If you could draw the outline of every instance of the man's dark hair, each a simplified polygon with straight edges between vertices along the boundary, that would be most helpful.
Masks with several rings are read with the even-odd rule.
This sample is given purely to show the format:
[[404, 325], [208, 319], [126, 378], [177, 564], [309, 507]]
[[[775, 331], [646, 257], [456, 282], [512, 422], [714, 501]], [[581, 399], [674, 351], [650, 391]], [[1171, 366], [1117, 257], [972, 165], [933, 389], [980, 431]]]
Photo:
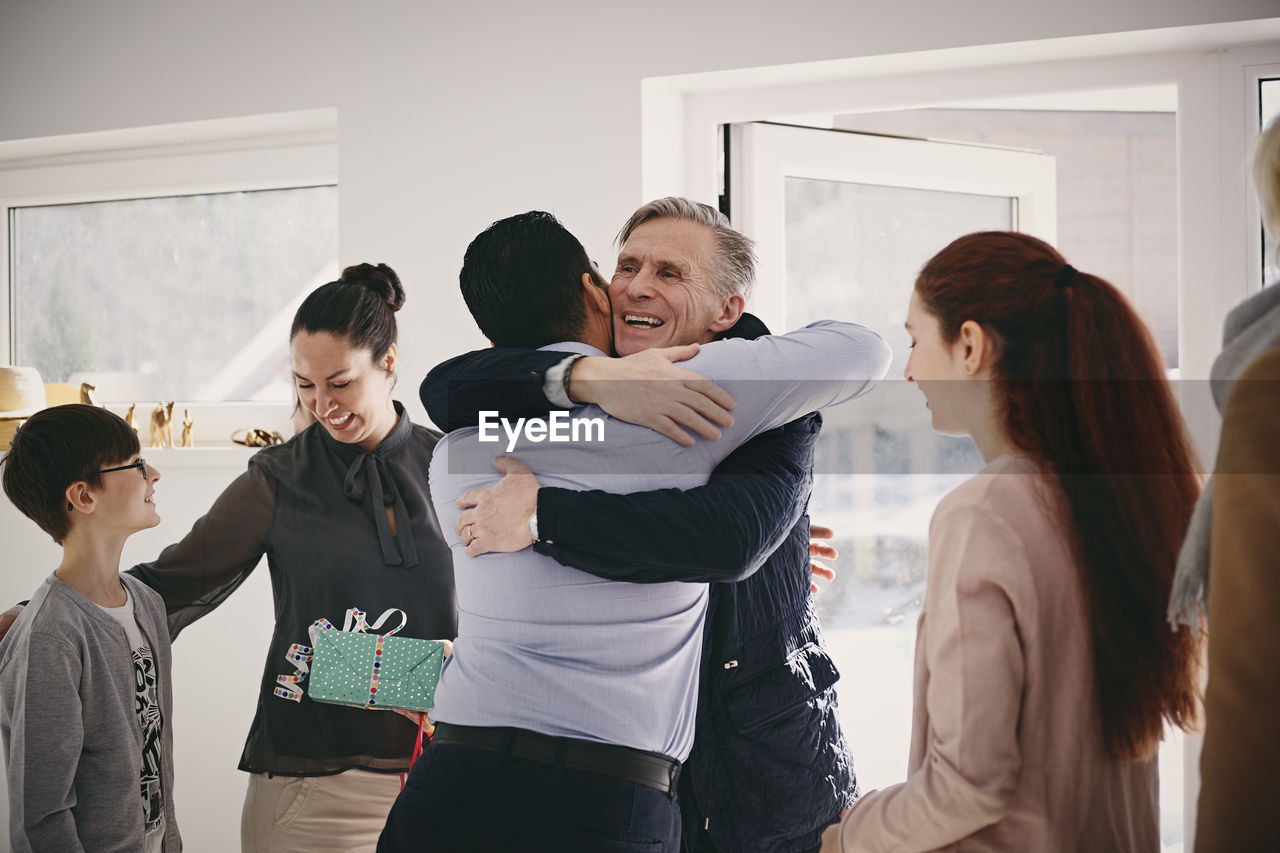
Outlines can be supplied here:
[[603, 287], [582, 245], [550, 212], [531, 211], [496, 221], [476, 237], [467, 248], [459, 278], [463, 297], [479, 328], [497, 346], [536, 347], [579, 338], [586, 323], [581, 284], [583, 274], [590, 274], [597, 285]]
[[12, 439], [8, 453], [3, 458], [3, 490], [10, 500], [22, 513], [33, 520], [60, 545], [71, 527], [65, 491], [73, 482], [86, 481], [92, 489], [100, 485], [100, 475], [92, 472], [122, 463], [140, 451], [138, 436], [123, 419], [103, 408], [81, 404], [68, 404], [40, 410], [21, 425]]

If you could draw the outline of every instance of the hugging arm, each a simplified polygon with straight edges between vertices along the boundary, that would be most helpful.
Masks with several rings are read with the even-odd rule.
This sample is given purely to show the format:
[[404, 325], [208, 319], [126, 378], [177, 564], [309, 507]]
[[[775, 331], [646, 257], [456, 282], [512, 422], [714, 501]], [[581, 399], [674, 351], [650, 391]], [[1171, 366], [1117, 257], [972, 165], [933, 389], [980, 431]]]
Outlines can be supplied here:
[[544, 376], [547, 371], [567, 358], [564, 352], [505, 347], [473, 351], [453, 358], [438, 365], [429, 372], [420, 387], [420, 398], [431, 420], [445, 432], [477, 424], [480, 410], [498, 409], [508, 418], [546, 416], [554, 407], [544, 394]]
[[261, 465], [254, 464], [227, 487], [204, 516], [195, 522], [190, 532], [179, 542], [166, 547], [156, 560], [135, 566], [127, 571], [161, 595], [165, 604], [171, 637], [175, 639], [183, 628], [214, 609], [242, 584], [266, 553], [274, 520], [275, 500], [275, 482]]
[[811, 481], [804, 454], [796, 454], [792, 423], [756, 437], [723, 460], [706, 485], [688, 490], [670, 489], [622, 495], [598, 491], [582, 492], [558, 488], [542, 488], [538, 495], [539, 542], [533, 548], [562, 563], [608, 579], [635, 582], [701, 581], [711, 582], [737, 582], [753, 574], [784, 539], [805, 511]]
[[[724, 460], [706, 485], [686, 491], [669, 489], [623, 495], [552, 488], [538, 490], [537, 503], [540, 541], [534, 547], [562, 563], [610, 579], [637, 582], [698, 581], [738, 581], [756, 571], [803, 514], [810, 483], [807, 450], [811, 442], [803, 419], [757, 437]], [[542, 389], [545, 371], [563, 362], [566, 353], [508, 348], [495, 348], [464, 354], [434, 368], [422, 384], [421, 398], [432, 420], [444, 430], [475, 424], [480, 410], [501, 404], [504, 417], [545, 416], [553, 407]], [[526, 545], [530, 538], [521, 530], [512, 530], [512, 538]], [[467, 516], [458, 522], [463, 527], [473, 516]], [[523, 526], [527, 514], [513, 522]]]
[[499, 458], [494, 464], [507, 475], [493, 487], [469, 490], [459, 497], [458, 505], [465, 508], [454, 525], [472, 557], [493, 551], [516, 551], [531, 544], [526, 524], [531, 511], [537, 509], [539, 539], [534, 548], [564, 564], [610, 579], [634, 582], [739, 581], [756, 571], [796, 524], [805, 510], [811, 483], [809, 459], [819, 420], [806, 417], [756, 437], [724, 460], [705, 485], [685, 491], [673, 489], [627, 494], [540, 487], [531, 472], [514, 458]]
[[507, 348], [473, 351], [440, 364], [429, 373], [419, 390], [422, 401], [433, 422], [446, 431], [478, 424], [481, 410], [491, 410], [508, 419], [545, 417], [550, 411], [570, 409], [576, 404], [593, 404], [617, 419], [647, 427], [685, 446], [694, 444], [686, 429], [713, 440], [720, 437], [719, 427], [732, 424], [733, 397], [698, 374], [674, 365], [698, 353], [698, 344], [655, 349], [620, 358], [581, 355], [568, 352]]
[[[851, 324], [818, 323], [790, 335], [753, 342], [727, 341], [714, 354], [710, 345], [698, 357], [732, 375], [760, 375], [776, 381], [743, 386], [747, 402], [739, 407], [740, 417], [725, 431], [740, 434], [764, 425], [782, 423], [777, 429], [760, 433], [724, 459], [707, 485], [683, 494], [681, 501], [669, 492], [650, 502], [647, 496], [588, 493], [591, 502], [559, 490], [539, 490], [537, 499], [539, 550], [567, 564], [617, 580], [739, 580], [751, 573], [796, 523], [807, 502], [813, 444], [820, 421], [816, 416], [796, 417], [795, 413], [845, 400], [866, 392], [886, 372], [891, 352], [881, 338], [871, 330]], [[815, 382], [786, 381], [786, 371], [821, 377]], [[583, 519], [592, 519], [588, 535]], [[568, 547], [574, 551], [557, 553], [554, 549]]]

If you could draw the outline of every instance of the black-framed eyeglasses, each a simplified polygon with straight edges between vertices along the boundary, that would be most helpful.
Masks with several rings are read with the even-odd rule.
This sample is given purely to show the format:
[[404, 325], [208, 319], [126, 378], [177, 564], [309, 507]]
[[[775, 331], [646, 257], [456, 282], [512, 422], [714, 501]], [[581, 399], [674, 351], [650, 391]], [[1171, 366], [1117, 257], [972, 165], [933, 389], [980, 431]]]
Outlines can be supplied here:
[[101, 474], [137, 468], [141, 470], [141, 474], [144, 480], [149, 480], [149, 475], [147, 465], [144, 459], [140, 458], [138, 461], [130, 464], [92, 471], [93, 474]]

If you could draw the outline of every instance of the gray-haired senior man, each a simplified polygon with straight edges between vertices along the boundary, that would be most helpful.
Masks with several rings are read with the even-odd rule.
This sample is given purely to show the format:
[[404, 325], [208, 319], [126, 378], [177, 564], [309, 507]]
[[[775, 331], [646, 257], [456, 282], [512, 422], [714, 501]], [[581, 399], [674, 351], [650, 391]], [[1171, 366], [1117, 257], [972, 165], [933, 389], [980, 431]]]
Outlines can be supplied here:
[[[771, 541], [762, 566], [750, 549], [723, 548], [713, 532], [726, 527], [723, 519], [752, 514], [750, 490], [700, 487], [700, 501], [665, 493], [614, 496], [538, 486], [513, 460], [504, 464], [514, 474], [492, 489], [467, 492], [476, 505], [456, 522], [472, 539], [467, 554], [515, 550], [531, 543], [526, 521], [535, 506], [539, 540], [535, 550], [602, 577], [628, 581], [745, 580], [712, 584], [703, 647], [695, 741], [680, 778], [679, 797], [686, 851], [800, 851], [818, 848], [823, 827], [837, 820], [856, 794], [856, 775], [838, 719], [834, 691], [837, 672], [826, 651], [810, 593], [809, 527], [805, 510], [812, 473], [812, 449], [821, 421], [814, 413], [747, 443], [720, 466], [726, 470], [753, 453], [784, 459], [803, 480], [789, 485], [795, 505], [780, 529], [794, 525], [781, 542]], [[755, 317], [739, 315], [755, 273], [752, 244], [711, 207], [679, 198], [664, 198], [640, 207], [619, 233], [621, 248], [611, 286], [615, 350], [621, 355], [727, 337], [755, 337], [767, 332]], [[547, 352], [487, 350], [461, 357], [439, 368], [423, 385], [423, 400], [436, 423], [450, 429], [496, 401], [445, 393], [450, 379], [546, 371], [530, 405], [569, 407], [575, 402], [594, 402], [613, 415], [676, 435], [663, 405], [641, 391], [656, 384], [608, 381], [637, 375], [627, 358], [561, 357]], [[722, 554], [738, 561], [718, 576], [709, 568]], [[663, 568], [641, 572], [639, 564]]]
[[[675, 785], [692, 748], [708, 592], [706, 583], [624, 583], [571, 569], [532, 548], [473, 559], [464, 550], [488, 534], [460, 525], [455, 496], [492, 485], [494, 448], [475, 425], [450, 432], [438, 445], [429, 470], [433, 504], [454, 553], [459, 630], [436, 693], [436, 733], [431, 747], [415, 766], [389, 817], [378, 847], [384, 853], [423, 849], [589, 851], [649, 849], [673, 853], [681, 835]], [[733, 449], [804, 414], [864, 394], [885, 373], [891, 353], [878, 334], [851, 323], [820, 322], [787, 335], [717, 341], [702, 346], [688, 364], [734, 394], [733, 423], [724, 425], [721, 440], [676, 445], [656, 432], [608, 417], [593, 405], [574, 409], [575, 419], [604, 420], [600, 440], [553, 444], [526, 431], [515, 450], [547, 485], [579, 490], [690, 489], [703, 485]], [[484, 334], [497, 345], [534, 345], [573, 354], [603, 356], [613, 341], [609, 303], [581, 246], [548, 214], [532, 212], [495, 223], [469, 246], [460, 278], [466, 303]], [[683, 315], [732, 322], [735, 300], [712, 296], [719, 310]], [[681, 277], [679, 257], [660, 266], [670, 281]], [[807, 645], [791, 657], [799, 668], [811, 663]], [[688, 280], [679, 285], [691, 294], [706, 288]]]

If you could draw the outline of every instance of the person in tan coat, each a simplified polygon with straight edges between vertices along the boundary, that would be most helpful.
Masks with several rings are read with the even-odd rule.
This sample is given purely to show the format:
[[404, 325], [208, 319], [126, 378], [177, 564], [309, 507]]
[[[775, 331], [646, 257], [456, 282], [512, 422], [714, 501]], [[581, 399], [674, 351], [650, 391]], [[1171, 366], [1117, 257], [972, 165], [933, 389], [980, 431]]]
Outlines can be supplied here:
[[823, 836], [823, 853], [877, 851], [1159, 851], [1157, 752], [1165, 721], [1185, 727], [1196, 718], [1198, 640], [1188, 628], [1172, 633], [1163, 619], [1179, 546], [1199, 490], [1191, 446], [1152, 339], [1124, 298], [1107, 281], [1073, 269], [1054, 248], [1032, 236], [986, 231], [959, 238], [926, 264], [915, 284], [906, 325], [914, 346], [905, 375], [923, 391], [937, 431], [972, 437], [987, 464], [983, 471], [942, 499], [930, 524], [928, 579], [916, 644], [912, 740], [906, 782], [866, 794]]
[[[1205, 736], [1200, 766], [1201, 780], [1194, 850], [1198, 852], [1271, 850], [1276, 847], [1275, 805], [1280, 798], [1280, 736], [1276, 730], [1280, 707], [1280, 680], [1275, 673], [1280, 655], [1280, 489], [1280, 343], [1280, 287], [1273, 283], [1232, 310], [1226, 322], [1223, 351], [1214, 363], [1215, 398], [1223, 408], [1223, 423], [1210, 501], [1202, 501], [1178, 571], [1191, 592], [1208, 593], [1209, 659], [1205, 706]], [[1274, 120], [1258, 141], [1254, 161], [1254, 179], [1265, 227], [1274, 236], [1280, 235], [1280, 120]], [[1195, 614], [1199, 600], [1192, 599], [1172, 615]]]

